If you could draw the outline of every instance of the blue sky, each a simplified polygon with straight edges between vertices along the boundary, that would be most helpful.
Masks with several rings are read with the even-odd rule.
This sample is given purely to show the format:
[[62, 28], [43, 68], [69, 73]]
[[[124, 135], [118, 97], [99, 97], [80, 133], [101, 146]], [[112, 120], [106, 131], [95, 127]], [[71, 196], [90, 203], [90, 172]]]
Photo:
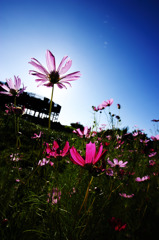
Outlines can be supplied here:
[[[19, 75], [28, 91], [50, 98], [52, 90], [45, 87], [38, 88], [33, 76], [28, 74], [29, 70], [34, 69], [28, 63], [32, 57], [36, 58], [46, 67], [45, 57], [46, 49], [48, 49], [55, 55], [57, 65], [59, 64], [63, 56], [67, 55], [72, 59], [73, 63], [69, 72], [77, 71], [81, 71], [82, 76], [79, 80], [72, 82], [72, 88], [64, 89], [60, 90], [56, 85], [54, 93], [54, 101], [62, 106], [59, 121], [63, 124], [69, 125], [70, 123], [78, 121], [84, 125], [92, 126], [93, 118], [92, 109], [92, 105], [96, 106], [105, 100], [113, 98], [114, 102], [111, 108], [113, 113], [118, 113], [116, 103], [121, 103], [121, 109], [120, 113], [122, 122], [121, 128], [128, 126], [131, 132], [135, 124], [141, 129], [145, 129], [146, 133], [151, 134], [150, 129], [155, 135], [152, 119], [159, 119], [159, 37], [159, 1], [155, 0], [98, 0], [94, 1], [74, 0], [61, 1], [47, 0], [0, 0], [0, 80], [4, 82], [6, 78], [13, 78], [14, 75]], [[104, 113], [101, 118], [101, 123], [107, 123]]]

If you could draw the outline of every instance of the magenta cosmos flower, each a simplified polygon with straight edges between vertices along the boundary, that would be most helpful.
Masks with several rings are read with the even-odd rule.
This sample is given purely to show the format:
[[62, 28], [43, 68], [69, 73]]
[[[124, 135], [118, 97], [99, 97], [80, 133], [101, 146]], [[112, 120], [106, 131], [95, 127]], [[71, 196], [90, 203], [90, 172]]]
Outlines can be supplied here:
[[47, 142], [46, 145], [46, 149], [45, 149], [47, 156], [47, 158], [53, 157], [55, 158], [60, 156], [63, 157], [67, 155], [70, 147], [69, 144], [69, 143], [67, 140], [65, 145], [62, 151], [61, 149], [60, 151], [58, 143], [54, 140], [52, 147], [50, 147], [50, 146]]
[[24, 88], [24, 84], [22, 89], [20, 89], [21, 83], [21, 79], [17, 76], [18, 77], [14, 76], [14, 83], [10, 77], [10, 79], [6, 79], [7, 85], [4, 84], [0, 84], [0, 86], [6, 91], [0, 91], [1, 94], [4, 94], [10, 96], [16, 96], [18, 97], [26, 88], [25, 86]]
[[126, 161], [126, 162], [121, 161], [123, 160], [118, 161], [118, 159], [113, 159], [113, 162], [110, 161], [108, 157], [107, 161], [111, 167], [116, 167], [117, 166], [123, 168], [127, 166], [125, 165], [129, 162]]
[[70, 149], [71, 159], [71, 161], [75, 164], [79, 165], [83, 167], [88, 164], [91, 165], [91, 164], [93, 165], [97, 163], [102, 157], [106, 151], [105, 149], [102, 154], [103, 147], [101, 144], [98, 151], [98, 153], [96, 153], [96, 147], [95, 143], [90, 142], [89, 144], [86, 144], [86, 156], [84, 160], [83, 157], [79, 154], [74, 146]]
[[59, 65], [57, 69], [54, 55], [48, 50], [46, 52], [46, 62], [48, 70], [43, 66], [42, 65], [39, 61], [34, 58], [33, 57], [29, 63], [35, 67], [38, 71], [30, 70], [29, 73], [36, 76], [37, 77], [35, 81], [40, 83], [38, 85], [38, 86], [43, 85], [48, 87], [52, 87], [55, 83], [60, 88], [66, 88], [65, 84], [72, 85], [68, 82], [72, 81], [77, 80], [81, 75], [79, 71], [64, 75], [70, 68], [72, 64], [72, 60], [69, 59], [68, 56], [64, 56]]

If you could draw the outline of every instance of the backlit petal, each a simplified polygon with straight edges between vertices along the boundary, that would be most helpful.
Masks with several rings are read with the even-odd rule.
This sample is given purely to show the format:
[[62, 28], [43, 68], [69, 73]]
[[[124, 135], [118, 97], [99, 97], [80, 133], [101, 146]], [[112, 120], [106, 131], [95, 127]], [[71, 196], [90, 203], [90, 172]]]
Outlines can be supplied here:
[[39, 61], [34, 58], [32, 58], [31, 62], [28, 62], [35, 67], [42, 73], [48, 75], [49, 73], [41, 64]]
[[62, 68], [59, 72], [60, 75], [62, 75], [66, 73], [70, 68], [72, 65], [72, 60], [68, 60], [65, 65], [63, 68], [62, 66]]
[[14, 84], [12, 80], [13, 79], [6, 79], [6, 81], [10, 89], [15, 89]]
[[9, 86], [6, 86], [4, 83], [3, 85], [0, 85], [3, 89], [9, 92], [11, 90], [7, 87]]
[[21, 79], [17, 76], [18, 77], [14, 76], [14, 85], [16, 90], [19, 90], [20, 88], [21, 83]]
[[57, 72], [59, 72], [60, 75], [60, 72], [65, 62], [65, 61], [68, 57], [69, 56], [64, 56], [60, 63], [58, 67]]
[[54, 71], [56, 71], [56, 67], [55, 58], [53, 54], [48, 50], [46, 52], [46, 61], [48, 69], [50, 73]]

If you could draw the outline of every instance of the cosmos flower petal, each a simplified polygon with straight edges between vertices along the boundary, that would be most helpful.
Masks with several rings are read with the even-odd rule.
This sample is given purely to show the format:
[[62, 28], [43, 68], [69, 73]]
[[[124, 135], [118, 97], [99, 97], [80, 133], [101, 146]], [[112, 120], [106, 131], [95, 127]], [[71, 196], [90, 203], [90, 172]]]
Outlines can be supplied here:
[[113, 159], [115, 165], [118, 165], [118, 159]]
[[[67, 80], [71, 81], [76, 80], [81, 76], [81, 74], [78, 70], [77, 72], [74, 72], [70, 74], [68, 74], [65, 76], [61, 77], [62, 80], [63, 78], [66, 82], [66, 80], [69, 81]], [[61, 80], [60, 79], [60, 81], [61, 81]]]
[[46, 52], [46, 61], [48, 69], [50, 73], [54, 71], [56, 71], [56, 67], [55, 58], [53, 54], [48, 50]]
[[84, 166], [85, 163], [84, 160], [74, 147], [73, 146], [70, 150], [71, 158], [72, 156], [71, 161], [73, 160], [73, 163], [77, 164], [81, 166]]
[[17, 91], [20, 87], [21, 83], [21, 79], [17, 76], [18, 77], [14, 76], [15, 88]]
[[96, 152], [96, 148], [95, 143], [91, 143], [91, 142], [88, 144], [86, 144], [86, 155], [85, 164], [89, 164], [93, 163], [95, 156]]
[[66, 73], [70, 68], [72, 65], [72, 60], [68, 60], [65, 65], [59, 72], [60, 75], [62, 75]]
[[[10, 90], [4, 83], [3, 85], [1, 84], [0, 86], [5, 90], [9, 92]], [[2, 91], [1, 93], [3, 93]]]
[[36, 71], [30, 70], [29, 73], [43, 79], [46, 79], [48, 82], [48, 77], [47, 79], [46, 74], [43, 74]]
[[15, 89], [14, 84], [12, 80], [13, 79], [7, 79], [6, 81], [10, 89]]
[[100, 145], [98, 152], [94, 160], [93, 159], [93, 164], [94, 164], [99, 161], [99, 160], [103, 154], [102, 153], [103, 147], [104, 146]]
[[64, 56], [59, 65], [57, 70], [60, 74], [61, 70], [62, 69], [66, 59], [68, 58], [68, 56]]
[[64, 84], [60, 83], [56, 85], [61, 89], [63, 88], [67, 89], [67, 88]]
[[112, 167], [114, 167], [114, 165], [108, 158], [107, 160], [108, 164]]
[[0, 91], [0, 94], [4, 94], [10, 96], [12, 96], [12, 94], [8, 92], [6, 92]]
[[53, 143], [52, 150], [57, 150], [59, 147], [58, 143], [56, 143], [58, 142], [54, 140]]
[[32, 58], [31, 62], [28, 62], [35, 67], [42, 73], [48, 75], [49, 73], [41, 64], [39, 61], [34, 58]]
[[86, 126], [85, 125], [83, 134], [86, 135], [88, 131], [88, 127]]
[[76, 128], [77, 133], [81, 136], [83, 135], [79, 127], [77, 130]]
[[61, 156], [65, 156], [68, 151], [70, 146], [69, 147], [69, 142], [67, 140], [66, 143], [63, 149]]

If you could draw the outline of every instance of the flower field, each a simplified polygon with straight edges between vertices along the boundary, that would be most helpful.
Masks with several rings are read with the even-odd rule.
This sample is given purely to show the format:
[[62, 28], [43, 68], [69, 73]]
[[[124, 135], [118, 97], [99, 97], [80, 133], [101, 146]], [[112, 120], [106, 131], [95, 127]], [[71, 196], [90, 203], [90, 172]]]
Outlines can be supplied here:
[[[108, 108], [111, 127], [107, 128], [100, 128], [95, 118], [92, 128], [84, 127], [77, 128], [67, 127], [67, 131], [58, 131], [51, 127], [50, 118], [48, 128], [28, 122], [21, 117], [24, 110], [16, 105], [16, 98], [26, 88], [20, 89], [21, 81], [15, 77], [15, 84], [10, 80], [7, 87], [2, 87], [14, 99], [14, 103], [4, 112], [0, 111], [0, 135], [1, 139], [0, 154], [0, 239], [9, 240], [62, 239], [71, 240], [86, 239], [90, 240], [145, 239], [155, 239], [159, 232], [158, 226], [159, 220], [159, 177], [159, 135], [149, 137], [139, 128], [130, 133], [126, 129], [119, 129], [120, 116], [110, 112], [110, 108], [113, 103], [113, 99], [105, 101], [97, 107], [92, 107], [95, 115]], [[31, 64], [44, 73], [30, 72], [40, 78], [39, 82], [47, 87], [53, 87], [57, 83], [61, 89], [64, 84], [79, 78], [80, 74], [76, 72], [59, 78], [60, 74], [65, 74], [72, 64], [70, 60], [64, 64], [66, 56], [61, 62], [56, 72], [55, 60], [51, 52], [47, 51], [47, 61], [49, 72], [36, 60], [32, 60]], [[118, 110], [122, 107], [117, 103]], [[51, 101], [54, 96], [52, 91]]]

